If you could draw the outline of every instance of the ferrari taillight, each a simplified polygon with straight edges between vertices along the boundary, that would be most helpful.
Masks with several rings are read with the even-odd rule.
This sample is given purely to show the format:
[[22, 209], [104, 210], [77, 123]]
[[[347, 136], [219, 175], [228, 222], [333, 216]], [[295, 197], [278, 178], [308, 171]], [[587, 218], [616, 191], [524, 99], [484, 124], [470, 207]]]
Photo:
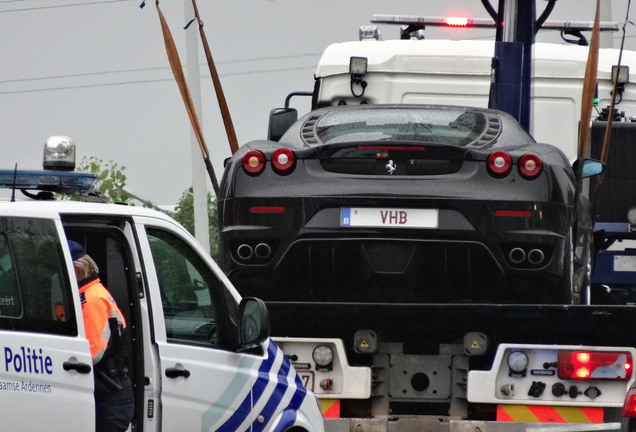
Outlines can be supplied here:
[[628, 352], [602, 351], [562, 351], [558, 353], [558, 377], [561, 379], [584, 380], [613, 380], [626, 381], [631, 379], [633, 363], [632, 355]]
[[285, 175], [289, 174], [293, 171], [295, 164], [296, 159], [294, 153], [290, 150], [286, 148], [279, 148], [273, 152], [271, 161], [273, 169], [280, 175]]
[[519, 163], [519, 171], [524, 177], [528, 179], [532, 179], [537, 178], [542, 171], [542, 167], [543, 165], [541, 159], [537, 156], [533, 154], [525, 154], [520, 158]]
[[488, 159], [488, 168], [491, 174], [500, 177], [506, 175], [510, 172], [512, 165], [512, 160], [511, 156], [507, 153], [503, 151], [496, 151], [491, 154]]
[[250, 175], [255, 176], [260, 174], [264, 170], [265, 166], [265, 157], [263, 153], [259, 151], [253, 150], [245, 154], [242, 159], [242, 166], [245, 172]]
[[636, 388], [632, 387], [628, 391], [626, 395], [623, 407], [622, 413], [622, 417], [636, 417]]

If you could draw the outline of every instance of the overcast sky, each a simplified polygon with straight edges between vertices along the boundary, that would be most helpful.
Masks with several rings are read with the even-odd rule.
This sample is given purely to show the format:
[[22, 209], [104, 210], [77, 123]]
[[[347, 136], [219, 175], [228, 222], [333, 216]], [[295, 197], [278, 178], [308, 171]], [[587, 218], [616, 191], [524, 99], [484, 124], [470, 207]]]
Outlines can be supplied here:
[[[192, 184], [191, 141], [190, 124], [176, 84], [169, 69], [155, 1], [149, 0], [141, 9], [142, 0], [0, 0], [0, 134], [1, 168], [40, 168], [44, 141], [50, 135], [67, 135], [73, 137], [78, 147], [78, 158], [93, 156], [106, 161], [113, 160], [126, 168], [129, 190], [156, 204], [175, 204], [183, 192]], [[322, 50], [331, 43], [358, 39], [358, 26], [368, 25], [372, 14], [395, 14], [435, 16], [466, 15], [484, 18], [488, 16], [479, 0], [384, 0], [198, 0], [197, 4], [223, 86], [240, 144], [265, 137], [270, 108], [283, 105], [286, 94], [292, 91], [312, 91], [313, 74]], [[221, 179], [223, 159], [231, 155], [202, 48], [200, 49], [202, 114], [201, 120], [217, 178]], [[182, 28], [192, 17], [185, 17], [185, 0], [162, 0], [160, 6], [176, 41], [182, 62], [186, 63], [186, 31]], [[592, 0], [559, 0], [549, 20], [593, 20], [596, 2]], [[446, 29], [426, 29], [427, 38], [494, 38], [494, 31], [461, 30], [450, 34]], [[612, 19], [622, 24], [625, 19], [627, 0], [611, 0]], [[627, 48], [636, 49], [636, 29], [630, 24], [627, 28]], [[382, 26], [384, 39], [398, 38], [398, 28]], [[560, 41], [557, 34], [540, 34], [537, 41]], [[537, 0], [537, 15], [545, 8], [545, 0]], [[197, 25], [192, 25], [187, 31], [198, 32]], [[620, 46], [620, 34], [616, 34], [616, 47]]]

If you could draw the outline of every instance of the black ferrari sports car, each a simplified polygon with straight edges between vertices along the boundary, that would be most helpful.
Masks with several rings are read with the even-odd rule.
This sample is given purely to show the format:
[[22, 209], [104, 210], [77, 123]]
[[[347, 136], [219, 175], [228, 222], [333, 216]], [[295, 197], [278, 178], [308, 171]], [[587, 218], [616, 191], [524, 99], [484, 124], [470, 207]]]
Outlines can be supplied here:
[[267, 300], [360, 302], [479, 303], [569, 303], [575, 301], [589, 270], [590, 215], [588, 202], [577, 192], [575, 174], [565, 155], [555, 146], [535, 142], [510, 115], [494, 110], [466, 107], [407, 105], [361, 105], [321, 108], [302, 117], [277, 141], [255, 141], [242, 146], [226, 165], [218, 197], [220, 232], [219, 252], [221, 265], [243, 295], [254, 295]]

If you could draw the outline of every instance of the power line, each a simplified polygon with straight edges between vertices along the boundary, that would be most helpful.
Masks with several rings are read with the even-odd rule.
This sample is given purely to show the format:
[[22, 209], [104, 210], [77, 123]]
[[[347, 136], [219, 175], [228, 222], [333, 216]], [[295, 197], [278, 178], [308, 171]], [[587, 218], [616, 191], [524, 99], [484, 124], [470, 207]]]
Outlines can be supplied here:
[[[65, 86], [22, 90], [4, 91], [0, 91], [0, 95], [5, 95], [31, 93], [36, 93], [50, 91], [70, 90], [90, 88], [101, 87], [121, 86], [126, 85], [155, 83], [173, 81], [173, 78], [163, 78], [159, 79], [136, 80], [108, 83]], [[225, 74], [219, 74], [222, 76], [236, 76], [263, 73], [272, 73], [293, 71], [315, 69], [315, 66], [307, 66], [305, 67], [284, 68], [278, 69], [271, 69], [255, 70], [229, 73]], [[200, 78], [209, 78], [209, 75], [203, 76]]]
[[[0, 84], [15, 83], [34, 81], [39, 81], [55, 79], [62, 79], [83, 77], [90, 76], [109, 75], [127, 73], [154, 71], [168, 70], [170, 66], [155, 66], [157, 67], [134, 68], [128, 69], [110, 70], [98, 72], [90, 72], [59, 75], [54, 75], [38, 77], [24, 78], [4, 80], [0, 80]], [[313, 57], [321, 55], [321, 53], [308, 53], [283, 56], [272, 56], [256, 58], [231, 60], [219, 62], [216, 64], [223, 65], [251, 62], [276, 60], [305, 57]], [[199, 66], [204, 67], [208, 65], [205, 63], [200, 63]], [[230, 73], [231, 75], [240, 74], [240, 72], [235, 73]], [[253, 73], [259, 73], [261, 71], [254, 71]], [[252, 73], [251, 70], [244, 73]]]
[[[16, 9], [0, 10], [0, 14], [1, 13], [22, 12], [29, 11], [51, 9], [71, 7], [92, 5], [110, 3], [121, 2], [126, 0], [96, 0], [91, 2], [81, 3], [75, 3], [65, 4], [46, 6], [38, 6]], [[10, 3], [24, 0], [4, 0], [0, 2], [0, 4]]]

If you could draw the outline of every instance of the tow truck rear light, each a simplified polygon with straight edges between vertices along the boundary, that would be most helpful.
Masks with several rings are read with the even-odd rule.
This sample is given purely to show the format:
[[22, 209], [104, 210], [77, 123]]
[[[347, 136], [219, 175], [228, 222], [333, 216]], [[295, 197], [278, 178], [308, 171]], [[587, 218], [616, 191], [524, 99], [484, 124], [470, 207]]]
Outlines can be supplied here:
[[263, 153], [256, 150], [252, 150], [245, 154], [242, 159], [242, 166], [244, 170], [248, 175], [255, 176], [259, 175], [264, 170], [265, 166], [265, 157]]
[[273, 152], [271, 161], [274, 169], [278, 174], [282, 175], [286, 175], [290, 174], [293, 170], [295, 166], [296, 159], [294, 153], [290, 150], [286, 148], [279, 148]]
[[509, 173], [512, 167], [512, 160], [511, 156], [507, 153], [503, 151], [496, 151], [491, 154], [488, 159], [488, 168], [491, 173], [492, 174], [498, 177], [504, 176]]
[[626, 395], [623, 407], [622, 413], [622, 417], [636, 417], [636, 387], [631, 387], [628, 391]]
[[542, 170], [542, 162], [540, 158], [536, 155], [532, 154], [526, 154], [521, 157], [519, 161], [519, 171], [525, 178], [530, 179], [535, 179], [541, 174]]
[[591, 351], [560, 351], [558, 354], [558, 377], [561, 379], [584, 380], [611, 380], [626, 381], [630, 379], [632, 375], [633, 359], [630, 352]]

